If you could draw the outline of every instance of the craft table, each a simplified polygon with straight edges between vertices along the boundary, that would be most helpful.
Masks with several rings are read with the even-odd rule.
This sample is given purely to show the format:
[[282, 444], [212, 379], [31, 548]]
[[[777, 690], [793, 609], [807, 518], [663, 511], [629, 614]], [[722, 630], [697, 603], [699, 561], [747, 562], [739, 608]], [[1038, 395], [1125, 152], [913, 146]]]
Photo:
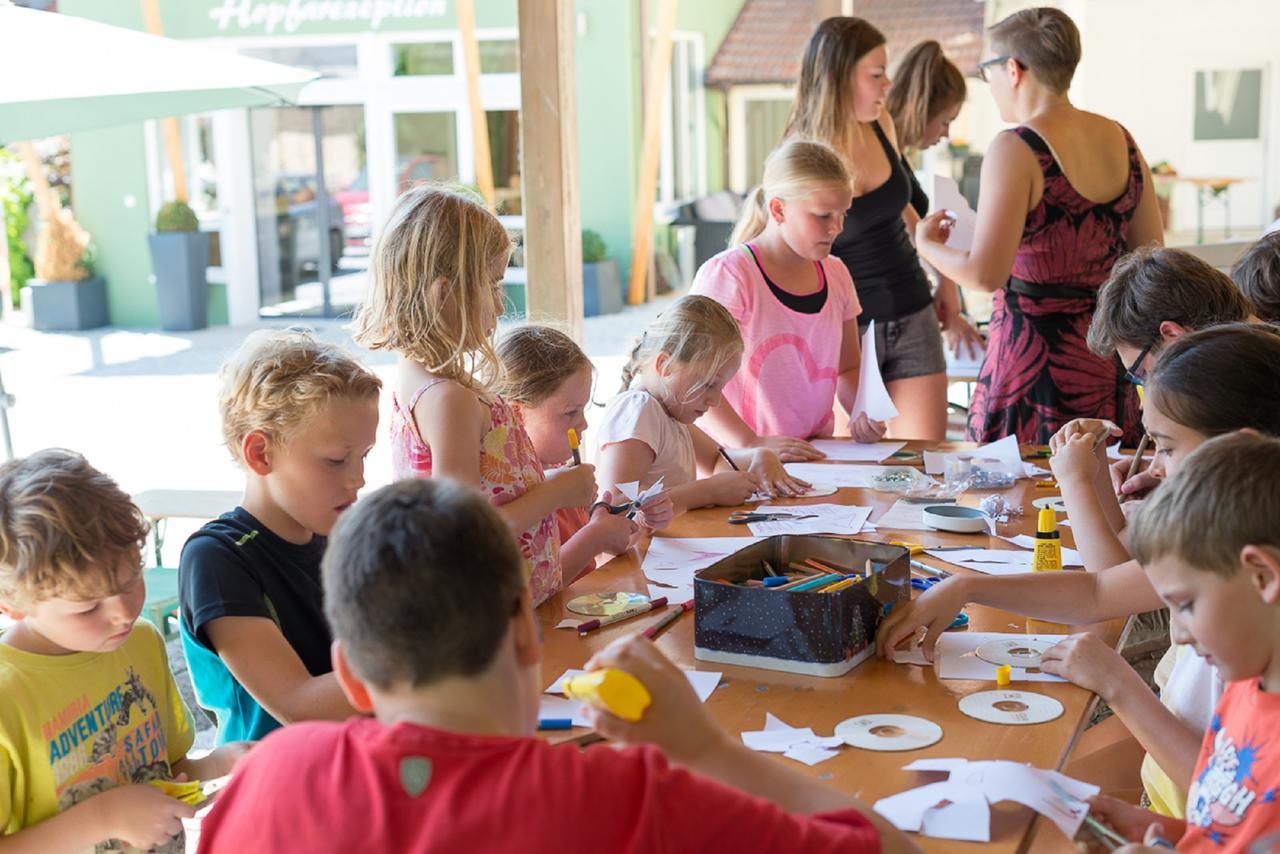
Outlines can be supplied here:
[[[1095, 695], [1068, 683], [1019, 682], [1012, 687], [1057, 697], [1066, 710], [1057, 720], [1037, 725], [1010, 726], [984, 723], [961, 714], [956, 702], [968, 693], [996, 688], [994, 682], [937, 679], [932, 668], [894, 664], [873, 657], [842, 677], [831, 679], [697, 661], [693, 657], [693, 614], [683, 616], [657, 638], [659, 647], [681, 668], [723, 672], [723, 682], [706, 703], [711, 713], [731, 734], [762, 729], [767, 711], [793, 726], [813, 728], [819, 735], [829, 735], [838, 722], [861, 713], [911, 714], [930, 719], [944, 728], [943, 740], [927, 748], [906, 752], [875, 752], [843, 746], [839, 756], [811, 767], [780, 756], [776, 759], [824, 780], [871, 806], [876, 800], [941, 778], [902, 771], [900, 767], [925, 756], [1013, 760], [1044, 768], [1059, 768], [1089, 720]], [[574, 616], [564, 604], [581, 593], [615, 590], [647, 591], [640, 560], [648, 542], [602, 566], [536, 609], [545, 637], [543, 685], [548, 685], [567, 668], [581, 667], [591, 654], [622, 635], [639, 631], [661, 618], [661, 614], [645, 615], [579, 637], [575, 631], [553, 628], [560, 620]], [[911, 835], [925, 851], [1024, 851], [1035, 837], [1035, 851], [1074, 850], [1049, 822], [1037, 822], [1035, 812], [1008, 801], [992, 807], [991, 842], [983, 845]], [[662, 535], [677, 537], [751, 536], [745, 527], [727, 524], [730, 507], [696, 510], [676, 519]], [[984, 534], [881, 530], [856, 537], [869, 540], [897, 539], [929, 545], [1009, 546]], [[1026, 511], [998, 529], [1003, 536], [1035, 532], [1035, 511], [1030, 502], [1059, 491], [1034, 487], [1032, 480], [1022, 479], [1004, 494]], [[1025, 617], [973, 604], [966, 608], [972, 631], [1025, 632]], [[845, 488], [835, 495], [786, 503], [840, 503], [873, 506], [872, 523], [898, 499], [898, 494]], [[1126, 621], [1118, 620], [1087, 627], [1073, 627], [1073, 631], [1095, 630], [1108, 645], [1118, 646]], [[975, 506], [988, 492], [968, 492], [958, 499], [961, 505]], [[923, 554], [917, 559], [955, 573], [967, 572]], [[974, 447], [960, 443], [928, 443], [929, 449], [954, 450]], [[1070, 526], [1061, 528], [1064, 546], [1074, 546]], [[587, 730], [574, 729], [566, 738], [586, 736]], [[921, 450], [927, 443], [913, 442], [906, 449]], [[883, 465], [903, 464], [890, 458]]]

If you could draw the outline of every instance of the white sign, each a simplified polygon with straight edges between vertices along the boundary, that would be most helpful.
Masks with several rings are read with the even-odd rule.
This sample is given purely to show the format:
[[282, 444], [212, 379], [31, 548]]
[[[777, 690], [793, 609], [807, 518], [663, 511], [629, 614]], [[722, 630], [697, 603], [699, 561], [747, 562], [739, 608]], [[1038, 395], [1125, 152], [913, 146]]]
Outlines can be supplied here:
[[444, 16], [447, 4], [446, 0], [224, 0], [219, 7], [209, 9], [208, 17], [215, 22], [221, 31], [237, 31], [260, 30], [262, 34], [270, 35], [276, 32], [294, 33], [304, 24], [327, 22], [356, 22], [374, 30], [378, 30], [384, 21], [402, 19], [418, 19]]

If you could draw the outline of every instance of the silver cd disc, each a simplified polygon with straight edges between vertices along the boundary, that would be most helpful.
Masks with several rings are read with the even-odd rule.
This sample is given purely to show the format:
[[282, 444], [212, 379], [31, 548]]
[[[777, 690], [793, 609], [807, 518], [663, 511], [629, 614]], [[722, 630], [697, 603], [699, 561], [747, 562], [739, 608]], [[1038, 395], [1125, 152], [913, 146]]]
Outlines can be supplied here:
[[834, 734], [852, 746], [877, 751], [904, 751], [922, 748], [934, 744], [943, 737], [943, 729], [928, 719], [913, 716], [893, 714], [869, 714], [847, 719], [836, 726]]
[[961, 698], [958, 705], [961, 712], [970, 717], [990, 723], [1013, 725], [1038, 724], [1056, 719], [1063, 714], [1064, 708], [1060, 702], [1053, 698], [1043, 694], [1022, 691], [994, 690], [974, 693]]
[[975, 653], [977, 657], [996, 666], [1005, 665], [1020, 668], [1039, 668], [1041, 655], [1054, 644], [1022, 637], [1015, 638], [990, 641], [977, 647]]

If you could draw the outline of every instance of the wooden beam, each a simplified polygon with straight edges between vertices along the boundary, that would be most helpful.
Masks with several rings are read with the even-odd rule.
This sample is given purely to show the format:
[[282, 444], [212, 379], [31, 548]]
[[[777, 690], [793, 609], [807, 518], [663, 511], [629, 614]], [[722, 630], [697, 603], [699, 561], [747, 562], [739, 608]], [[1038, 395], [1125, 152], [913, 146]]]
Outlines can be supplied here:
[[495, 211], [495, 194], [488, 126], [481, 96], [480, 83], [481, 72], [478, 45], [475, 34], [475, 10], [473, 0], [456, 0], [456, 15], [463, 55], [474, 155], [476, 182], [488, 208]]
[[[185, 177], [185, 169], [182, 153], [180, 129], [176, 117], [167, 117], [159, 120], [167, 158], [173, 180], [174, 198], [179, 201], [188, 202], [188, 194]], [[141, 0], [145, 31], [158, 36], [164, 36], [158, 0]]]
[[520, 115], [521, 169], [525, 223], [525, 253], [527, 277], [527, 311], [532, 320], [552, 319], [564, 325], [566, 333], [581, 341], [583, 314], [581, 235], [579, 196], [574, 27], [575, 23], [575, 0], [519, 0], [518, 12], [521, 101]]
[[[650, 257], [652, 253], [653, 213], [659, 169], [663, 96], [668, 86], [672, 52], [672, 33], [675, 25], [677, 0], [660, 0], [654, 37], [646, 59], [648, 73], [646, 78], [641, 157], [633, 210], [633, 235], [628, 297], [630, 304], [638, 304], [644, 301], [649, 292], [647, 284]], [[642, 43], [648, 34], [641, 32]]]

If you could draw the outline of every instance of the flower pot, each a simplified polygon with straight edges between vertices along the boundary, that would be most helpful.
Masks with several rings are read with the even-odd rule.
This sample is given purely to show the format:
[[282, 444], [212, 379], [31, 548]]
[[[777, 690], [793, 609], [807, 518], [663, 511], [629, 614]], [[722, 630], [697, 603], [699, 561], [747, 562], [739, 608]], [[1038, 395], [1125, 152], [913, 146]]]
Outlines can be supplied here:
[[106, 325], [108, 321], [107, 299], [104, 280], [98, 276], [78, 281], [30, 279], [27, 284], [26, 297], [33, 328], [44, 331], [75, 331], [91, 329]]
[[613, 258], [606, 258], [602, 261], [583, 264], [583, 298], [584, 316], [588, 317], [619, 312], [623, 305], [623, 296], [622, 283], [617, 260]]
[[209, 236], [203, 232], [162, 232], [149, 235], [149, 242], [156, 285], [161, 328], [167, 331], [188, 331], [207, 327]]

